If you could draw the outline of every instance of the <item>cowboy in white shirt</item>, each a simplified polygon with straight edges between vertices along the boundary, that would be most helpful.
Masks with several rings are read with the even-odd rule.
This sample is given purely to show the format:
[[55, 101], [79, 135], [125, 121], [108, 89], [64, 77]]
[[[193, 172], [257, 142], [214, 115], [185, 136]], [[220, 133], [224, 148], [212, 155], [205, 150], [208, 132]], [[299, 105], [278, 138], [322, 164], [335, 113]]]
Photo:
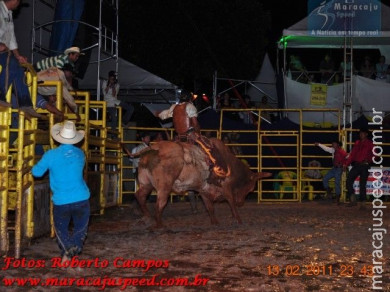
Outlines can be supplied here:
[[20, 55], [16, 38], [14, 31], [14, 27], [12, 10], [14, 10], [20, 5], [20, 0], [4, 0], [0, 2], [0, 52], [8, 50], [12, 51], [13, 54], [17, 60], [21, 63], [27, 63], [27, 58]]
[[25, 112], [27, 118], [31, 117], [40, 117], [40, 115], [35, 112], [32, 106], [32, 102], [28, 88], [24, 81], [24, 69], [18, 64], [27, 63], [27, 59], [20, 55], [14, 31], [14, 26], [12, 12], [14, 10], [19, 6], [21, 0], [4, 0], [0, 2], [0, 65], [2, 68], [0, 76], [0, 106], [5, 107], [10, 107], [11, 105], [6, 102], [5, 95], [10, 85], [13, 84], [13, 90], [17, 99], [17, 106], [20, 110]]

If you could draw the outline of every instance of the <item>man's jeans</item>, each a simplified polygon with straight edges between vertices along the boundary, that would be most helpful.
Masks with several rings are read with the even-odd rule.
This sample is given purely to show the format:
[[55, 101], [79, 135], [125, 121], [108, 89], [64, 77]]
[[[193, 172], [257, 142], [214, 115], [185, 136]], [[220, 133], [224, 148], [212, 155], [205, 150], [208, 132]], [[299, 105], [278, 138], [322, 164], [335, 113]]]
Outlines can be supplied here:
[[[122, 115], [123, 113], [122, 119], [123, 125], [125, 125], [129, 122], [134, 111], [134, 108], [131, 104], [121, 101], [119, 105], [122, 109]], [[114, 107], [108, 107], [107, 110], [110, 116], [111, 120], [109, 124], [109, 126], [113, 129], [118, 127], [118, 122], [117, 109]]]
[[24, 107], [31, 107], [32, 103], [30, 95], [26, 81], [24, 70], [20, 65], [17, 59], [11, 54], [9, 58], [8, 71], [7, 70], [7, 62], [8, 54], [9, 53], [5, 52], [0, 54], [0, 65], [2, 66], [2, 70], [0, 74], [0, 100], [5, 101], [5, 96], [7, 92], [10, 85], [13, 84], [13, 91], [17, 99], [17, 108]]
[[366, 201], [366, 185], [369, 174], [369, 170], [370, 166], [367, 164], [361, 164], [355, 163], [355, 164], [349, 172], [347, 178], [346, 184], [348, 193], [346, 197], [350, 197], [353, 193], [354, 195], [354, 190], [353, 186], [355, 179], [359, 176], [360, 176], [359, 189], [360, 189], [359, 194], [359, 201], [364, 202]]
[[[83, 247], [83, 243], [86, 238], [90, 213], [90, 209], [89, 200], [86, 200], [78, 202], [62, 205], [53, 205], [53, 209], [54, 225], [59, 246], [61, 250], [61, 256], [65, 255], [72, 257], [81, 253]], [[73, 230], [69, 232], [69, 225], [71, 220], [73, 220]]]
[[341, 179], [343, 168], [341, 167], [333, 167], [333, 168], [329, 170], [326, 174], [323, 179], [323, 185], [325, 189], [328, 189], [329, 187], [329, 180], [333, 178], [335, 179], [335, 192], [336, 196], [340, 196], [341, 194], [341, 186], [340, 188]]

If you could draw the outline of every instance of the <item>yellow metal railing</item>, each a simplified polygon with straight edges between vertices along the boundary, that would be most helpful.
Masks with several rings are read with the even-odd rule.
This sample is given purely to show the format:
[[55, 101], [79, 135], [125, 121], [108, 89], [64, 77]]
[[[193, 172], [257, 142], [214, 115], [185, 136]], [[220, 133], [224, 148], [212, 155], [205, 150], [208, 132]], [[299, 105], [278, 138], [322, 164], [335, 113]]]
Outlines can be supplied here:
[[[8, 230], [14, 230], [15, 238], [15, 257], [20, 257], [21, 245], [22, 237], [25, 236], [31, 238], [34, 231], [33, 211], [34, 197], [34, 181], [30, 171], [34, 163], [35, 145], [35, 134], [37, 126], [37, 118], [26, 119], [24, 113], [16, 109], [11, 111], [9, 119], [18, 117], [16, 126], [9, 122], [12, 127], [12, 132], [16, 140], [13, 145], [9, 145], [9, 152], [15, 160], [8, 167], [8, 180], [9, 178], [7, 209], [15, 212], [15, 219], [12, 225], [8, 220]], [[29, 86], [30, 94], [33, 105], [36, 105], [37, 77], [30, 64], [23, 65], [27, 68], [26, 79]]]
[[[321, 174], [325, 173], [331, 168], [322, 166], [317, 168], [309, 167], [307, 161], [312, 160], [323, 160], [324, 158], [328, 161], [331, 161], [332, 155], [322, 150], [315, 151], [318, 147], [313, 143], [317, 142], [325, 145], [330, 146], [333, 141], [343, 141], [343, 132], [341, 126], [341, 111], [338, 109], [303, 109], [299, 111], [300, 122], [300, 148], [301, 166], [299, 174], [300, 174], [302, 186], [301, 191], [301, 197], [307, 195], [310, 200], [314, 199], [316, 195], [320, 195], [324, 193], [324, 189], [316, 189], [313, 184], [322, 184], [322, 177], [317, 179], [313, 178], [305, 177], [305, 172], [309, 170], [317, 170], [321, 172]], [[304, 122], [306, 119], [304, 114], [311, 113], [316, 113], [320, 114], [326, 112], [327, 114], [332, 113], [337, 119], [337, 124], [325, 123], [309, 123]], [[341, 201], [345, 201], [344, 191], [345, 179], [345, 173], [343, 173], [341, 183]], [[311, 135], [313, 138], [313, 134], [317, 134], [316, 141], [307, 141], [306, 135], [307, 136]], [[313, 152], [318, 152], [318, 154], [313, 154]]]
[[[7, 253], [9, 249], [8, 217], [8, 200], [9, 178], [9, 171], [10, 163], [12, 166], [12, 157], [9, 153], [9, 141], [11, 118], [11, 108], [0, 108], [0, 251], [2, 256]], [[11, 93], [12, 87], [10, 87], [6, 95], [6, 101], [9, 102], [11, 101]]]
[[[258, 202], [263, 201], [268, 201], [270, 202], [283, 200], [284, 201], [300, 201], [300, 187], [301, 183], [299, 174], [299, 168], [300, 164], [299, 157], [299, 133], [296, 131], [285, 131], [280, 130], [276, 131], [260, 131], [259, 140], [260, 149], [259, 156], [260, 162], [259, 171], [275, 173], [273, 178], [267, 179], [266, 182], [273, 182], [272, 189], [264, 187], [265, 181], [260, 181], [261, 186], [258, 193]], [[274, 166], [264, 166], [269, 164], [274, 163]]]
[[[341, 112], [337, 109], [222, 109], [220, 117], [220, 129], [221, 137], [231, 134], [252, 139], [252, 143], [240, 142], [231, 142], [228, 146], [232, 147], [236, 146], [244, 148], [248, 148], [244, 152], [253, 152], [249, 155], [238, 155], [238, 158], [250, 161], [250, 168], [254, 171], [270, 171], [274, 174], [274, 178], [259, 181], [256, 191], [258, 195], [258, 202], [263, 201], [277, 202], [280, 201], [301, 201], [303, 196], [307, 196], [311, 201], [316, 193], [321, 194], [325, 192], [322, 190], [315, 190], [310, 187], [310, 183], [321, 180], [305, 178], [302, 175], [304, 171], [310, 169], [305, 164], [306, 159], [318, 157], [306, 151], [309, 146], [314, 147], [314, 140], [311, 144], [306, 141], [306, 135], [314, 132], [318, 132], [318, 138], [320, 143], [322, 139], [327, 139], [326, 135], [330, 133], [335, 133], [340, 139], [344, 136], [340, 126], [340, 118]], [[255, 127], [249, 131], [248, 128], [231, 130], [224, 126], [224, 117], [227, 112], [233, 112], [237, 113], [246, 112], [251, 112], [255, 122]], [[291, 114], [298, 115], [300, 120], [295, 130], [275, 129], [268, 127], [270, 114], [274, 114], [281, 117]], [[318, 128], [309, 129], [303, 126], [308, 126], [304, 121], [306, 112], [331, 112], [338, 117], [338, 124], [336, 125], [329, 123], [314, 124], [309, 126], [318, 126]], [[287, 182], [286, 176], [282, 179], [278, 178], [279, 173], [284, 171], [290, 172], [296, 177]], [[270, 160], [274, 162], [271, 168], [269, 165]], [[325, 129], [325, 127], [333, 127], [330, 129]], [[257, 151], [253, 150], [257, 147]], [[257, 135], [256, 139], [253, 137]]]
[[[93, 101], [89, 100], [89, 93], [83, 93], [77, 92], [78, 98], [83, 97], [85, 98], [77, 100], [81, 120], [78, 125], [85, 125], [85, 134], [84, 148], [86, 152], [87, 162], [87, 166], [86, 179], [91, 191], [91, 210], [96, 211], [100, 214], [104, 214], [104, 209], [110, 206], [116, 205], [120, 202], [121, 194], [120, 178], [121, 176], [121, 152], [120, 141], [122, 132], [120, 123], [117, 130], [107, 128], [107, 110], [105, 101]], [[118, 107], [119, 115], [121, 119], [121, 109]]]

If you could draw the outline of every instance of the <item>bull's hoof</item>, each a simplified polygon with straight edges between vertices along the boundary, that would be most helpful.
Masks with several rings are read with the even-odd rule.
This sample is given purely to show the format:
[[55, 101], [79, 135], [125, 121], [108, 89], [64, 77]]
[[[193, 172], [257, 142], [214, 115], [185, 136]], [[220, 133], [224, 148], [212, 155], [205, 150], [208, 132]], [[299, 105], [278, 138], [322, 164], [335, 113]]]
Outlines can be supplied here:
[[219, 222], [215, 219], [213, 220], [212, 218], [211, 223], [213, 226], [219, 225]]
[[236, 217], [232, 215], [231, 219], [234, 225], [235, 224], [242, 225], [243, 223], [241, 219], [242, 218]]
[[150, 225], [154, 224], [153, 223], [153, 219], [152, 218], [147, 216], [144, 216], [142, 217], [137, 220], [136, 219], [137, 224]]
[[166, 229], [164, 225], [162, 224], [155, 224], [151, 226], [148, 229], [151, 231], [164, 231]]

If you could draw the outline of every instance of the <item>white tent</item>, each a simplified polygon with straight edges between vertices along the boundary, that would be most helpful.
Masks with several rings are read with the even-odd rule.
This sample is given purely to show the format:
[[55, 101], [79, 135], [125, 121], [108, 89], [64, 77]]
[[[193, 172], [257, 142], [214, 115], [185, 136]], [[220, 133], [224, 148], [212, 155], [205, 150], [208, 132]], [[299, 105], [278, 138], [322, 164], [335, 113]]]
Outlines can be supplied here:
[[253, 101], [261, 101], [262, 96], [266, 95], [272, 99], [268, 103], [277, 103], [276, 80], [275, 70], [272, 65], [268, 54], [265, 54], [261, 68], [259, 73], [255, 80], [250, 82], [251, 86], [248, 90], [248, 94]]
[[[161, 102], [163, 103], [176, 101], [176, 92], [177, 86], [119, 57], [118, 64], [118, 81], [120, 85], [120, 98], [130, 102]], [[79, 81], [79, 87], [82, 89], [89, 90], [93, 92], [96, 91], [98, 79], [98, 66], [96, 62], [88, 65], [88, 66], [83, 79]], [[108, 72], [112, 70], [116, 71], [116, 63], [114, 59], [109, 59], [101, 62], [100, 65], [100, 82], [108, 77]], [[97, 49], [93, 49], [91, 56], [91, 60], [97, 60]]]

